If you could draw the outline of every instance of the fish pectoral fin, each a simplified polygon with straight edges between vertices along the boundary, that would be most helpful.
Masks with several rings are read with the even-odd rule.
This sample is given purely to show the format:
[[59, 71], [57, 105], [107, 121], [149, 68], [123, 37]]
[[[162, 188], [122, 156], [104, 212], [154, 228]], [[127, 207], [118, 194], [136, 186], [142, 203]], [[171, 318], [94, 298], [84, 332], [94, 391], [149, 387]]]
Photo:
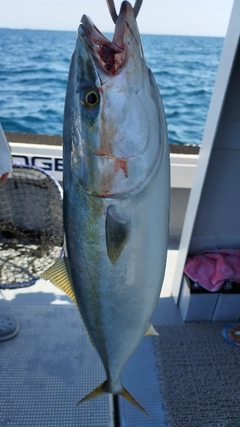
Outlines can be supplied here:
[[56, 261], [51, 267], [44, 272], [41, 276], [43, 279], [51, 281], [52, 284], [59, 288], [69, 296], [77, 306], [77, 303], [74, 291], [66, 264], [66, 260], [65, 258], [61, 258]]
[[145, 332], [145, 336], [153, 335], [156, 336], [160, 335], [158, 333], [152, 324], [151, 323], [146, 333]]
[[119, 394], [125, 398], [132, 404], [142, 411], [150, 418], [150, 416], [146, 410], [141, 406], [127, 390], [123, 387], [122, 388], [122, 392]]
[[130, 230], [130, 221], [126, 214], [122, 212], [120, 213], [115, 205], [109, 205], [107, 210], [106, 221], [106, 241], [108, 257], [112, 264], [115, 264], [120, 256], [129, 238]]
[[77, 403], [77, 406], [86, 401], [94, 398], [98, 396], [103, 394], [108, 393], [108, 384], [106, 379], [105, 381], [96, 388], [91, 392], [83, 398]]

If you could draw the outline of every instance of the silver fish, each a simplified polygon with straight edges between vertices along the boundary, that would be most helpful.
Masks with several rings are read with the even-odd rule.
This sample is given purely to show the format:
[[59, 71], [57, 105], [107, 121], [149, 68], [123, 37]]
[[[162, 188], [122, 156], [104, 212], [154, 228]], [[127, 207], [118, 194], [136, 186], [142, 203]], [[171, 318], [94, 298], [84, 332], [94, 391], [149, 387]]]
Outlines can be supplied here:
[[121, 6], [112, 43], [105, 38], [86, 15], [82, 17], [75, 49], [71, 61], [65, 105], [63, 141], [64, 175], [64, 226], [66, 238], [66, 255], [42, 276], [66, 291], [76, 302], [91, 340], [101, 359], [106, 372], [107, 379], [79, 403], [103, 393], [122, 395], [139, 408], [144, 410], [122, 385], [119, 378], [122, 369], [145, 335], [154, 331], [151, 325], [151, 318], [158, 301], [165, 270], [168, 236], [170, 177], [169, 179], [169, 151], [165, 115], [157, 84], [145, 61], [133, 9], [130, 3], [124, 1]]

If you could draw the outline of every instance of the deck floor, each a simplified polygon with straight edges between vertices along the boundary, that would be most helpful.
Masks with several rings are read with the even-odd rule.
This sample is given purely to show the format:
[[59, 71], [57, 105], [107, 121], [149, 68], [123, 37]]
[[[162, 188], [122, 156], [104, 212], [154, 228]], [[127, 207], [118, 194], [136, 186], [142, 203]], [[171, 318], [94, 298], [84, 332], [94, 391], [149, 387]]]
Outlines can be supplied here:
[[[98, 355], [90, 343], [79, 318], [78, 312], [71, 300], [58, 289], [46, 282], [38, 281], [34, 287], [0, 292], [0, 313], [12, 315], [19, 321], [20, 329], [18, 336], [13, 339], [0, 344], [1, 397], [0, 426], [37, 427], [57, 426], [61, 427], [94, 427], [98, 426], [114, 427], [114, 422], [112, 397], [105, 395], [76, 407], [77, 401], [101, 383], [105, 377], [104, 371]], [[151, 415], [150, 419], [126, 401], [119, 399], [119, 427], [133, 426], [156, 427], [165, 426], [163, 405], [159, 382], [157, 376], [152, 338], [147, 336], [127, 364], [122, 374], [122, 381], [126, 387]], [[177, 251], [169, 251], [166, 276], [159, 304], [153, 317], [153, 324], [172, 323], [181, 322], [181, 316], [170, 295], [170, 286]]]

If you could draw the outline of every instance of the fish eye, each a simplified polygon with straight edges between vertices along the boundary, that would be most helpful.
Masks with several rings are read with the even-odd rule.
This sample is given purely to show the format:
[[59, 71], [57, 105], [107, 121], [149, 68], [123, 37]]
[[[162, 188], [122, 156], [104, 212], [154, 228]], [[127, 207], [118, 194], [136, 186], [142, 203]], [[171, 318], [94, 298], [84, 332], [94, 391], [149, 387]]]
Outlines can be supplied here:
[[98, 104], [99, 100], [99, 96], [98, 92], [94, 89], [91, 89], [86, 91], [84, 99], [84, 105], [87, 107], [94, 107]]

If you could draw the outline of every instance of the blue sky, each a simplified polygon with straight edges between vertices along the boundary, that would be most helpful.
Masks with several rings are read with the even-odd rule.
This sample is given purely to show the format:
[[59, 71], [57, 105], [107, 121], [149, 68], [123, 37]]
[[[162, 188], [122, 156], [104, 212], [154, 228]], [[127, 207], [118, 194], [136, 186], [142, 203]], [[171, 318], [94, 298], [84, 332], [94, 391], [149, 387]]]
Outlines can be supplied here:
[[[159, 34], [194, 35], [225, 36], [234, 0], [143, 0], [143, 4], [138, 18], [138, 22], [140, 33]], [[71, 30], [76, 31], [82, 15], [85, 14], [89, 15], [96, 25], [102, 31], [113, 31], [113, 23], [107, 10], [106, 0], [7, 0], [5, 1], [1, 0], [0, 27], [42, 29]], [[122, 0], [115, 0], [116, 8], [118, 11]]]

